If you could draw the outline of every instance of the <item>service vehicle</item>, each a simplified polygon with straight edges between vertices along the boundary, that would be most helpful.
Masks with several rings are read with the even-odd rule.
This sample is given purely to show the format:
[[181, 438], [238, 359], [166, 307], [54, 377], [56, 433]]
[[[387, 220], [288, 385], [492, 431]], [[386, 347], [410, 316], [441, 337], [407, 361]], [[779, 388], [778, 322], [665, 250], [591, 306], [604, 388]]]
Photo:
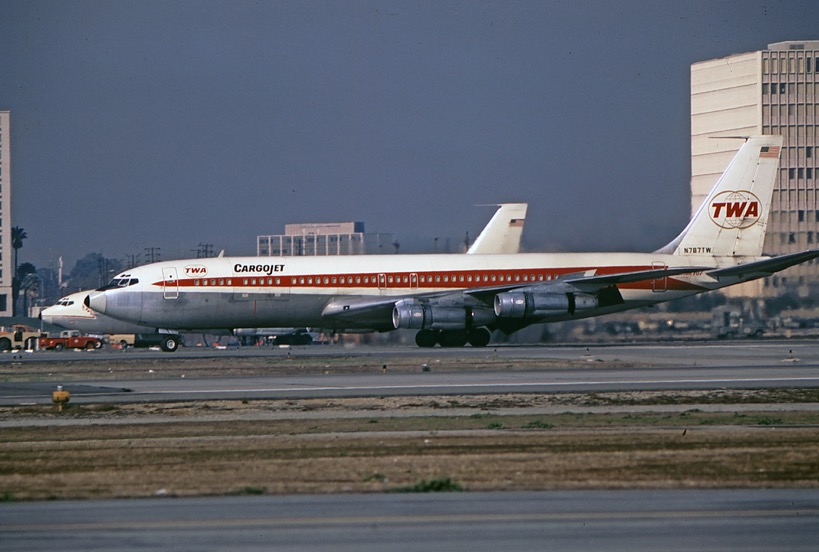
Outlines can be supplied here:
[[37, 339], [41, 336], [41, 332], [25, 325], [19, 324], [10, 327], [4, 326], [0, 326], [0, 351], [5, 352], [13, 350], [29, 349], [33, 349], [37, 342]]
[[106, 337], [107, 342], [112, 345], [118, 345], [120, 349], [160, 347], [163, 351], [170, 352], [175, 351], [182, 342], [181, 336], [175, 334], [155, 333], [140, 333], [138, 334], [111, 334]]
[[99, 338], [91, 336], [86, 336], [75, 330], [64, 330], [57, 336], [42, 335], [39, 339], [39, 349], [54, 350], [58, 351], [69, 348], [74, 349], [85, 349], [90, 350], [102, 348], [103, 343]]

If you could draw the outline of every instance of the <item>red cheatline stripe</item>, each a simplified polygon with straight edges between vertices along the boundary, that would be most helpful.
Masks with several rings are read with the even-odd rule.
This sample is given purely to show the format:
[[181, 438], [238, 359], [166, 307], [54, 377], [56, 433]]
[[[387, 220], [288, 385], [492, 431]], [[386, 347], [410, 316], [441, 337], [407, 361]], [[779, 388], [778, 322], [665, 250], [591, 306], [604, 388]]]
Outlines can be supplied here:
[[[444, 288], [465, 289], [503, 285], [523, 285], [551, 282], [562, 276], [593, 270], [597, 276], [653, 269], [648, 266], [615, 267], [550, 269], [473, 271], [403, 272], [396, 273], [320, 274], [289, 276], [268, 276], [262, 277], [236, 276], [216, 278], [194, 278], [182, 279], [168, 285], [191, 290], [197, 289], [220, 288], [306, 288], [310, 289], [323, 288], [357, 289], [366, 288], [376, 290], [385, 288], [394, 289], [439, 289]], [[702, 289], [695, 285], [669, 278], [667, 290]], [[652, 280], [619, 286], [626, 289], [653, 289]], [[167, 285], [162, 280], [152, 284], [161, 287]]]

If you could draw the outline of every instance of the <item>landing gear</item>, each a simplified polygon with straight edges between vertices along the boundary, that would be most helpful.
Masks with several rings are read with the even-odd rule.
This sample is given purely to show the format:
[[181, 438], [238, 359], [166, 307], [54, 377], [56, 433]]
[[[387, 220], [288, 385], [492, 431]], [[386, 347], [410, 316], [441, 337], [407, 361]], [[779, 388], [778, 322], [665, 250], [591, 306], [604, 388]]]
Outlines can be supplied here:
[[429, 348], [434, 347], [437, 343], [446, 348], [459, 347], [463, 347], [468, 343], [474, 347], [484, 347], [490, 342], [491, 334], [487, 328], [477, 328], [469, 331], [465, 330], [431, 330], [427, 329], [421, 330], [416, 334], [415, 341], [418, 346], [424, 348]]
[[468, 341], [472, 347], [483, 347], [487, 346], [491, 338], [491, 334], [488, 329], [484, 328], [479, 328], [472, 330], [469, 334]]
[[176, 335], [168, 335], [163, 337], [160, 343], [160, 348], [165, 352], [173, 352], [177, 350], [179, 346], [180, 341], [180, 337]]
[[419, 347], [425, 348], [429, 348], [434, 347], [438, 340], [438, 332], [431, 330], [420, 330], [416, 335], [415, 339], [416, 343]]
[[438, 341], [441, 346], [447, 348], [462, 347], [466, 345], [468, 338], [466, 330], [451, 330], [447, 331], [443, 331], [440, 333]]

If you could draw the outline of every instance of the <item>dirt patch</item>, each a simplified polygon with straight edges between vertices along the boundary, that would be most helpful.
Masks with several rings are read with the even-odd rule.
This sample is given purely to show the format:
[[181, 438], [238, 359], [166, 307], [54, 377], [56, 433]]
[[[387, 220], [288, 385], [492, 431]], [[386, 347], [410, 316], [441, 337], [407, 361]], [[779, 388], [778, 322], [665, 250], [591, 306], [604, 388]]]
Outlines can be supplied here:
[[[0, 498], [7, 500], [175, 495], [355, 492], [382, 492], [414, 487], [423, 481], [449, 481], [466, 490], [520, 490], [578, 488], [818, 486], [819, 480], [819, 405], [802, 403], [774, 412], [746, 407], [740, 412], [682, 407], [669, 411], [545, 412], [537, 409], [562, 401], [560, 408], [624, 399], [621, 394], [575, 395], [558, 396], [524, 395], [273, 401], [234, 401], [75, 406], [58, 415], [51, 407], [3, 408], [0, 438]], [[703, 396], [680, 393], [644, 397], [629, 393], [628, 401], [666, 403], [701, 400]], [[801, 390], [774, 390], [778, 399], [801, 396]]]

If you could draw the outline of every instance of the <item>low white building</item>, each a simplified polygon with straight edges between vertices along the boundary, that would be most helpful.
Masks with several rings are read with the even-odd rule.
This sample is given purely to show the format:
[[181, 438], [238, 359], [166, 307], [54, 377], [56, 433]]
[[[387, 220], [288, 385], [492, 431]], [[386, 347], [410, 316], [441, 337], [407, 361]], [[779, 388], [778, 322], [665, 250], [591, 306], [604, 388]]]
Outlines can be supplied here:
[[379, 233], [365, 233], [364, 222], [341, 222], [337, 223], [313, 223], [285, 224], [285, 234], [257, 236], [257, 256], [290, 256], [379, 254], [398, 253], [398, 248], [393, 234]]

